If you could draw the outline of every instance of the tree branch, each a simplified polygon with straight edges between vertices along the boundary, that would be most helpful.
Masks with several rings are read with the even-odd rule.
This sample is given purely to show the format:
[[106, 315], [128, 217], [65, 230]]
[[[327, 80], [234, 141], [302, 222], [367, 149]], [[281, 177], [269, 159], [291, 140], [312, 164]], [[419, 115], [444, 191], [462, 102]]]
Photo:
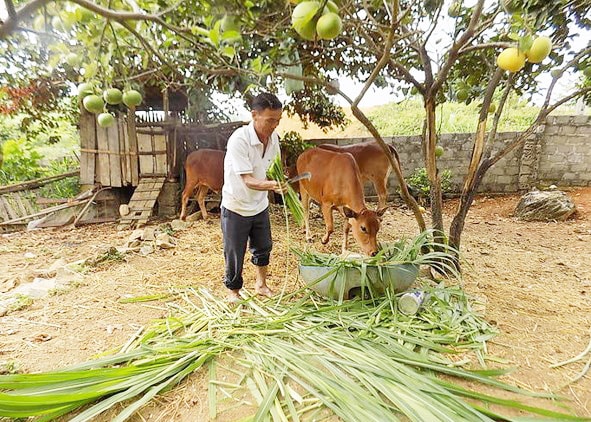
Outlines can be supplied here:
[[16, 11], [13, 3], [12, 0], [5, 0], [5, 6], [9, 17], [15, 19], [16, 17]]
[[447, 78], [448, 74], [455, 63], [460, 49], [472, 38], [481, 15], [483, 8], [484, 0], [478, 0], [478, 1], [474, 8], [468, 27], [459, 39], [458, 41], [453, 44], [449, 52], [448, 58], [437, 74], [437, 78], [430, 88], [429, 88], [433, 95], [439, 90]]
[[504, 42], [492, 42], [490, 43], [486, 43], [468, 46], [465, 47], [460, 50], [458, 54], [461, 55], [468, 52], [477, 50], [481, 49], [498, 48], [507, 48], [512, 46], [516, 43]]
[[[365, 83], [361, 91], [357, 97], [351, 107], [357, 107], [357, 106], [380, 73], [387, 63], [388, 63], [390, 55], [390, 51], [394, 43], [395, 35], [395, 28], [396, 20], [392, 19], [391, 25], [389, 29], [388, 37], [385, 43], [383, 50], [382, 56], [378, 61], [369, 77]], [[394, 2], [394, 13], [397, 13], [398, 7], [398, 1], [396, 0]]]
[[485, 160], [490, 156], [492, 149], [492, 142], [496, 136], [498, 127], [500, 120], [501, 115], [512, 88], [514, 79], [514, 73], [511, 73], [508, 78], [496, 111], [494, 115], [492, 126], [487, 138], [487, 143], [489, 147], [484, 155]]

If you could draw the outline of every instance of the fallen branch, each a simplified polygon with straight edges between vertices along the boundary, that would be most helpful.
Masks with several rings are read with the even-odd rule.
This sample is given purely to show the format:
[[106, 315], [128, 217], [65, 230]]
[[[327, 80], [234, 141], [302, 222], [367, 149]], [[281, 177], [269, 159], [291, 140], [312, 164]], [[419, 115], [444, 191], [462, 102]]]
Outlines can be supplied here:
[[32, 180], [16, 184], [5, 186], [0, 187], [0, 194], [15, 192], [37, 188], [56, 181], [64, 179], [70, 177], [78, 176], [80, 171], [81, 170], [77, 169], [70, 172], [58, 175], [42, 178]]

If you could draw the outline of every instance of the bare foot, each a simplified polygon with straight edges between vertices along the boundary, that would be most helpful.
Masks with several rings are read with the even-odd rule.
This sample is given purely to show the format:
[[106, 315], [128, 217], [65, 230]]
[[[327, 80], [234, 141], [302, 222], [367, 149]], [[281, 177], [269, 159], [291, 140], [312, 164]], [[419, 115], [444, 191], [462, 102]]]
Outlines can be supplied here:
[[238, 289], [234, 290], [229, 290], [228, 294], [227, 295], [227, 301], [230, 303], [236, 303], [242, 300], [242, 299], [239, 293], [240, 290]]
[[273, 292], [265, 285], [259, 285], [255, 286], [255, 292], [257, 295], [261, 295], [266, 297], [269, 298], [273, 296]]

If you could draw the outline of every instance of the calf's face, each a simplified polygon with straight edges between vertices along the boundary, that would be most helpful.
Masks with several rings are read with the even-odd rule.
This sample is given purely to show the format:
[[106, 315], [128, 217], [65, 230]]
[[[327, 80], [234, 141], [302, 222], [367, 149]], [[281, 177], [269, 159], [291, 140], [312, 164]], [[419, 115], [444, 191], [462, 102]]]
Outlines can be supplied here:
[[365, 208], [358, 213], [344, 206], [343, 211], [348, 220], [352, 230], [353, 236], [365, 254], [373, 257], [378, 251], [377, 238], [377, 233], [380, 228], [381, 217], [387, 209], [385, 208], [381, 209], [376, 212]]

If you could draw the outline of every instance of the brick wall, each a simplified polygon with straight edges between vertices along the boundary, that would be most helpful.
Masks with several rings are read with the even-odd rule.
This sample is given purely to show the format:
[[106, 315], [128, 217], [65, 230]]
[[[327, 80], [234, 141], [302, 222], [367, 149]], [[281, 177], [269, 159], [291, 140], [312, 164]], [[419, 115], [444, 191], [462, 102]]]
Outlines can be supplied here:
[[[485, 192], [514, 192], [527, 190], [534, 186], [555, 184], [559, 186], [591, 186], [591, 116], [551, 116], [539, 131], [526, 140], [525, 144], [514, 150], [489, 169], [482, 182], [479, 190]], [[460, 191], [471, 154], [473, 134], [443, 134], [438, 142], [445, 150], [444, 155], [438, 159], [438, 168], [442, 171], [448, 168], [452, 174], [452, 190]], [[396, 136], [384, 138], [386, 142], [392, 144], [399, 153], [405, 178], [417, 168], [424, 167], [420, 136]], [[517, 136], [519, 132], [505, 132], [498, 134], [492, 145], [492, 156]], [[374, 138], [342, 138], [338, 139], [307, 140], [315, 144], [326, 143], [345, 145], [372, 140]], [[389, 192], [394, 193], [397, 187], [395, 177], [390, 175]], [[373, 187], [367, 186], [366, 195], [374, 195]]]

